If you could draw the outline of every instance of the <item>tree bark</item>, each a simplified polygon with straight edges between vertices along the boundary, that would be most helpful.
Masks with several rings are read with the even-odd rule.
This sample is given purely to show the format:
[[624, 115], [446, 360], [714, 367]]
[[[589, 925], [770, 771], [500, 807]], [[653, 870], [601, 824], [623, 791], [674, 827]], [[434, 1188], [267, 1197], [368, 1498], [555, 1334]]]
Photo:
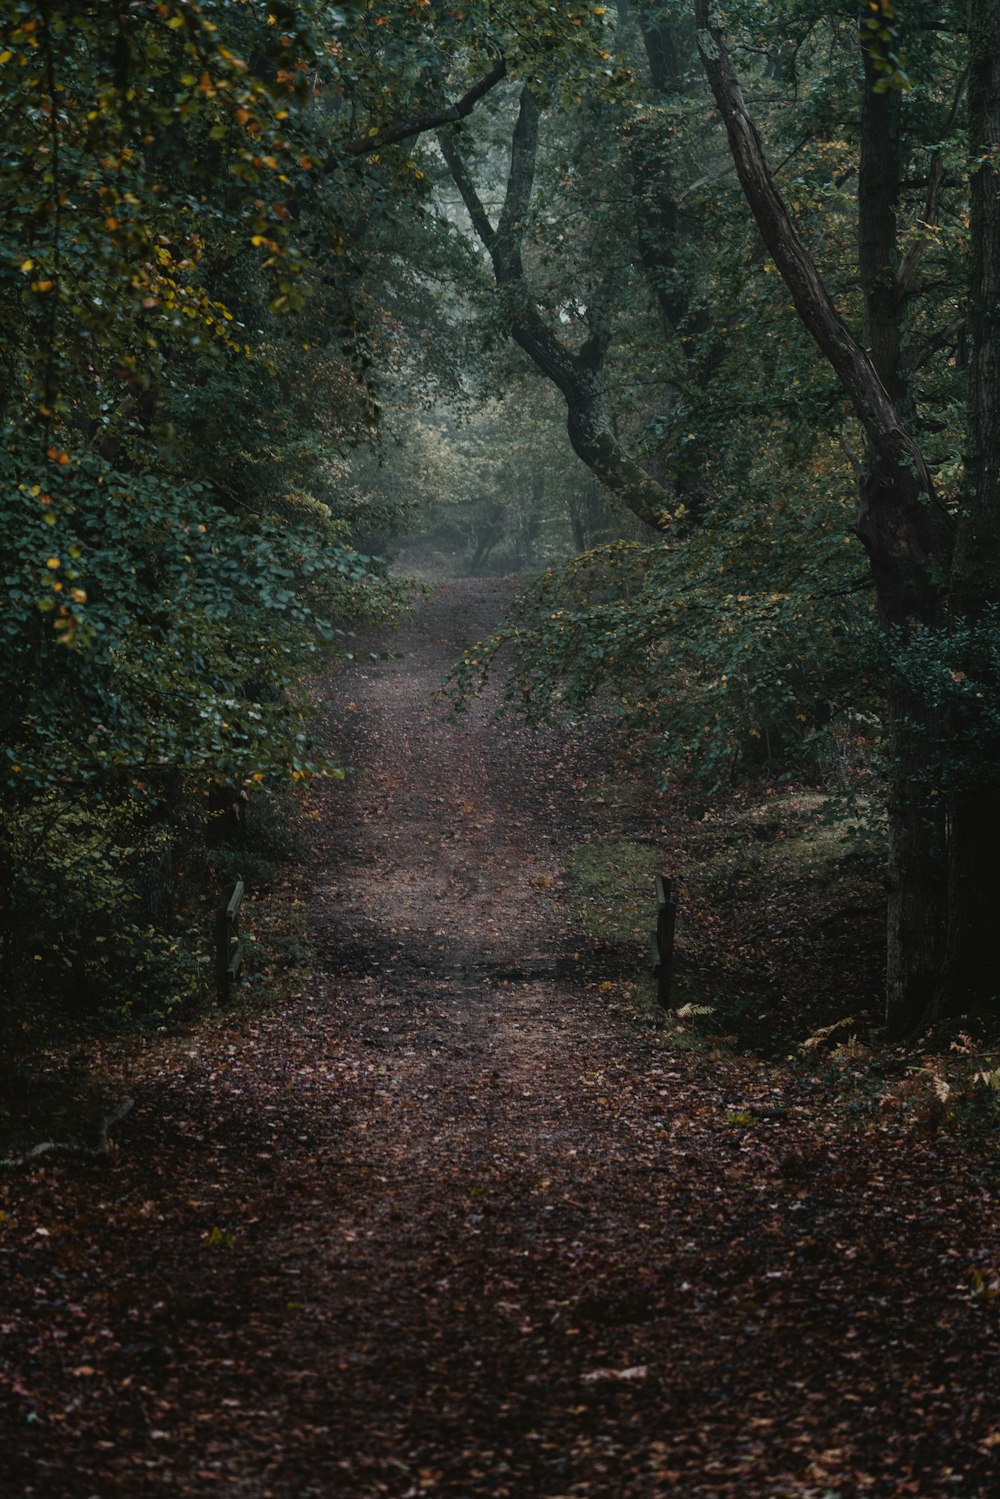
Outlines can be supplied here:
[[647, 525], [658, 531], [665, 529], [677, 499], [629, 454], [614, 433], [608, 414], [603, 372], [611, 333], [598, 307], [588, 309], [591, 333], [578, 351], [567, 347], [541, 315], [528, 287], [521, 253], [523, 226], [531, 202], [538, 142], [539, 110], [527, 86], [521, 91], [518, 115], [512, 140], [510, 169], [503, 205], [496, 227], [492, 224], [453, 136], [441, 131], [438, 142], [477, 234], [491, 258], [497, 287], [505, 296], [510, 336], [561, 393], [566, 403], [568, 435], [575, 452], [611, 493]]
[[[900, 299], [895, 274], [895, 205], [898, 188], [898, 139], [892, 105], [873, 93], [869, 58], [862, 148], [865, 201], [860, 204], [862, 281], [866, 296], [866, 346], [849, 331], [799, 236], [772, 176], [760, 136], [746, 109], [721, 28], [707, 0], [695, 0], [699, 52], [722, 118], [743, 190], [768, 250], [788, 288], [799, 317], [838, 376], [866, 436], [866, 458], [860, 485], [856, 531], [869, 555], [883, 627], [891, 637], [940, 623], [954, 528], [938, 499], [924, 458], [907, 427], [902, 409]], [[927, 1009], [939, 978], [941, 958], [941, 899], [944, 853], [940, 829], [921, 794], [922, 748], [911, 727], [924, 711], [919, 703], [890, 683], [888, 729], [892, 766], [888, 810], [889, 825], [886, 1020], [894, 1030], [915, 1022]]]
[[[966, 479], [951, 582], [952, 621], [995, 634], [998, 624], [994, 612], [1000, 603], [1000, 171], [1000, 0], [970, 0], [971, 65], [969, 83], [970, 120], [972, 273], [970, 290], [971, 342]], [[978, 773], [974, 785], [963, 785], [950, 797], [949, 920], [945, 973], [937, 1005], [951, 1014], [997, 1004], [1000, 988], [996, 935], [1000, 895], [1000, 743], [988, 733], [981, 741], [954, 745], [955, 755], [975, 758]], [[979, 681], [978, 689], [996, 698], [1000, 688], [987, 645], [974, 642], [969, 661], [955, 661]]]

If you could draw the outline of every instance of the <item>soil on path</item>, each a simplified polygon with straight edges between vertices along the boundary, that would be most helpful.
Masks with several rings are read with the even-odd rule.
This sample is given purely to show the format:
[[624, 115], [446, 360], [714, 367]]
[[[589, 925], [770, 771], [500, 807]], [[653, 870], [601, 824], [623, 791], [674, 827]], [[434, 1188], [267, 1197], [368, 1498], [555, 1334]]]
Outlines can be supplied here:
[[135, 1062], [137, 1103], [108, 1169], [55, 1162], [10, 1186], [1, 1228], [3, 1499], [81, 1499], [176, 1494], [251, 1499], [459, 1498], [656, 1499], [660, 1496], [984, 1496], [996, 1493], [996, 1229], [992, 1194], [964, 1143], [831, 1120], [818, 1080], [753, 1063], [677, 1055], [606, 986], [586, 981], [586, 954], [562, 903], [561, 853], [582, 834], [574, 790], [594, 746], [493, 724], [486, 710], [458, 728], [428, 703], [443, 670], [504, 608], [506, 584], [453, 581], [388, 646], [390, 661], [360, 661], [328, 684], [329, 732], [366, 770], [316, 805], [319, 864], [312, 915], [321, 971], [288, 1011], [153, 1047]]

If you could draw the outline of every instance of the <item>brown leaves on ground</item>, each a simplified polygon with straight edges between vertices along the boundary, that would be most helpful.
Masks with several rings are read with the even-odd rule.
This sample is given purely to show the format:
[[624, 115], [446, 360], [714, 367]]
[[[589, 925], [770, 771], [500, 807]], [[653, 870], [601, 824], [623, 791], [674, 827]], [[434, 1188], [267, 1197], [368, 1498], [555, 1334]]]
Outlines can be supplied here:
[[479, 635], [500, 610], [499, 585], [455, 583], [392, 642], [403, 658], [354, 670], [333, 698], [351, 704], [329, 728], [369, 770], [320, 804], [313, 922], [323, 967], [302, 997], [282, 1012], [120, 1052], [136, 1104], [106, 1165], [61, 1162], [5, 1179], [0, 1223], [3, 1495], [16, 1499], [225, 1494], [227, 1499], [412, 1496], [658, 1499], [662, 1496], [986, 1496], [995, 1492], [998, 1237], [993, 1186], [981, 1154], [959, 1133], [911, 1130], [904, 1111], [835, 1111], [811, 1055], [794, 1067], [676, 1052], [611, 985], [588, 978], [581, 935], [564, 929], [559, 855], [586, 816], [571, 790], [584, 750], [572, 741], [475, 720], [456, 730], [426, 704], [461, 635]]

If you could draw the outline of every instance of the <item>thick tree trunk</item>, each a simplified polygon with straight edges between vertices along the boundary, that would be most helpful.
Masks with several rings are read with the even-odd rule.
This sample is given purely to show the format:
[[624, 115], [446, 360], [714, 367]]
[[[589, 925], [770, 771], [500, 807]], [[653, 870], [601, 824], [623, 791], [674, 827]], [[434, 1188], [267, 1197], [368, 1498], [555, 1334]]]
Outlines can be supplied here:
[[[707, 0], [695, 0], [699, 53], [727, 131], [737, 174], [768, 250], [784, 280], [803, 323], [838, 376], [864, 430], [867, 448], [856, 530], [869, 555], [883, 626], [891, 638], [918, 626], [935, 627], [941, 620], [945, 574], [952, 547], [952, 523], [937, 499], [924, 456], [908, 430], [902, 404], [900, 294], [894, 267], [898, 148], [893, 104], [866, 87], [862, 176], [866, 196], [860, 206], [862, 282], [866, 293], [867, 325], [864, 345], [852, 334], [837, 311], [775, 185], [760, 137], [746, 110], [717, 16]], [[940, 824], [922, 793], [921, 737], [910, 726], [924, 712], [919, 703], [889, 684], [889, 735], [893, 769], [888, 805], [889, 828], [886, 1020], [895, 1030], [916, 1022], [926, 1010], [940, 970], [942, 939], [943, 844]]]
[[[951, 589], [952, 618], [955, 624], [991, 629], [989, 616], [1000, 604], [1000, 172], [1000, 0], [970, 0], [971, 69], [969, 83], [972, 196], [971, 358], [966, 486], [956, 546]], [[977, 767], [976, 785], [964, 785], [951, 797], [950, 818], [948, 943], [944, 978], [937, 1007], [954, 1014], [1000, 1001], [1000, 960], [997, 955], [997, 924], [1000, 911], [1000, 743], [987, 733], [977, 743], [955, 743], [952, 753]], [[974, 646], [968, 663], [955, 662], [982, 680], [980, 690], [996, 699], [1000, 689], [988, 649]]]

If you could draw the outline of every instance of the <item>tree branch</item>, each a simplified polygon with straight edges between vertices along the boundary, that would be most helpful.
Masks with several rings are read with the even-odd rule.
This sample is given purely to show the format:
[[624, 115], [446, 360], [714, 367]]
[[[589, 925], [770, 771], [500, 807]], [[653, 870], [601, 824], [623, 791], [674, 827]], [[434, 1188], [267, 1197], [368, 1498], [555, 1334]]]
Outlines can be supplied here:
[[459, 122], [470, 114], [478, 102], [507, 76], [506, 60], [502, 59], [456, 103], [436, 112], [411, 117], [368, 136], [347, 141], [344, 148], [350, 156], [363, 156], [421, 134]]
[[437, 139], [478, 237], [491, 256], [497, 288], [507, 293], [507, 312], [511, 336], [545, 376], [555, 384], [566, 400], [568, 433], [575, 452], [609, 490], [651, 528], [661, 531], [668, 522], [674, 498], [623, 449], [608, 420], [603, 379], [603, 364], [611, 330], [598, 305], [589, 313], [590, 333], [580, 353], [566, 346], [542, 317], [525, 279], [520, 238], [533, 191], [540, 111], [527, 86], [521, 92], [518, 116], [513, 135], [507, 187], [496, 230], [491, 222], [457, 144], [450, 132], [441, 131]]
[[727, 131], [734, 162], [749, 205], [770, 253], [790, 292], [799, 316], [840, 378], [871, 441], [878, 443], [899, 431], [898, 415], [868, 356], [843, 321], [799, 236], [772, 176], [759, 133], [748, 114], [720, 27], [710, 22], [708, 0], [695, 0], [699, 51], [708, 80]]
[[911, 435], [870, 354], [846, 326], [798, 233], [775, 183], [759, 133], [744, 103], [713, 0], [695, 0], [698, 48], [707, 77], [728, 134], [730, 147], [744, 193], [768, 250], [787, 287], [801, 321], [837, 375], [864, 430], [867, 442], [867, 463], [856, 531], [869, 553], [879, 589], [880, 606], [885, 620], [898, 624], [935, 618], [954, 537], [954, 521], [937, 498], [924, 455]]
[[956, 342], [968, 326], [968, 318], [963, 314], [955, 318], [942, 328], [915, 344], [908, 346], [904, 353], [904, 365], [909, 372], [914, 372], [941, 350]]
[[539, 109], [529, 88], [525, 85], [520, 94], [518, 115], [513, 134], [507, 188], [497, 230], [498, 251], [507, 263], [507, 271], [512, 279], [523, 275], [520, 246], [523, 225], [529, 209], [534, 183], [539, 131]]

